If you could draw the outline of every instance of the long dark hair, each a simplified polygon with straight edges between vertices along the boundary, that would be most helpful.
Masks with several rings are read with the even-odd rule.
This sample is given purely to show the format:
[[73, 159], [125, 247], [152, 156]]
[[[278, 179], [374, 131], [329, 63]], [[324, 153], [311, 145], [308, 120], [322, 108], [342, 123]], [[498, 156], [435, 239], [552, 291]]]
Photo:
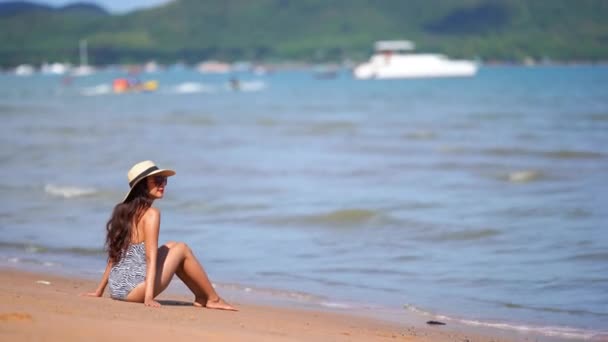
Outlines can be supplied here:
[[108, 252], [108, 260], [114, 263], [119, 262], [124, 252], [130, 244], [132, 233], [134, 223], [138, 222], [141, 217], [152, 204], [153, 198], [149, 196], [146, 178], [136, 184], [125, 201], [116, 205], [111, 216], [106, 225], [107, 233], [105, 247]]

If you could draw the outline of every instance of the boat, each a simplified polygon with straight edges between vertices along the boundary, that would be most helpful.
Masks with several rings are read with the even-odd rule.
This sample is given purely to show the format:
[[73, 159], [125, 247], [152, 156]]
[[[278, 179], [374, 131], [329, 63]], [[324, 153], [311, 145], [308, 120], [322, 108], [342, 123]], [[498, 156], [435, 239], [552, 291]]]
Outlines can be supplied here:
[[157, 90], [159, 86], [159, 82], [155, 80], [141, 81], [135, 78], [118, 78], [113, 80], [112, 87], [113, 91], [117, 94], [139, 92], [153, 92]]
[[72, 69], [70, 74], [73, 76], [88, 76], [94, 73], [96, 71], [92, 66], [88, 65], [88, 61], [87, 40], [80, 40], [79, 45], [79, 53], [80, 65]]
[[69, 69], [69, 65], [55, 62], [56, 63], [50, 63], [50, 64], [45, 62], [41, 65], [40, 70], [41, 73], [47, 75], [62, 75], [66, 73]]
[[353, 72], [355, 79], [387, 79], [410, 78], [458, 77], [470, 77], [475, 75], [478, 69], [478, 65], [475, 61], [465, 60], [452, 60], [442, 54], [420, 53], [411, 53], [414, 48], [414, 43], [406, 40], [389, 40], [375, 42], [374, 47], [375, 52], [368, 61], [359, 65], [354, 68]]
[[231, 72], [231, 65], [227, 63], [222, 62], [213, 60], [208, 60], [210, 61], [205, 61], [198, 64], [196, 68], [199, 72], [207, 74], [223, 74]]
[[18, 76], [31, 76], [33, 73], [34, 75], [35, 70], [33, 66], [28, 64], [20, 64], [22, 65], [18, 65], [14, 70], [14, 74]]

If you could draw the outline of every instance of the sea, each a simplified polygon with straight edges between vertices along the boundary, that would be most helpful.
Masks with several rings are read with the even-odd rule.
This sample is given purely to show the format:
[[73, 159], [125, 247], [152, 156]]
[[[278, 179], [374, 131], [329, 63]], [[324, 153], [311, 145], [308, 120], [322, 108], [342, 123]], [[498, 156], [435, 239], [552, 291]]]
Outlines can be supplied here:
[[0, 266], [99, 279], [105, 267], [105, 225], [115, 204], [128, 192], [127, 171], [136, 162], [153, 159], [160, 167], [176, 169], [177, 175], [170, 178], [164, 198], [154, 203], [162, 212], [160, 241], [184, 241], [191, 247], [220, 291], [230, 289], [252, 298], [269, 294], [298, 305], [349, 311], [404, 313], [454, 324], [486, 327], [547, 339], [608, 340], [608, 65], [540, 66], [482, 66], [474, 78], [388, 80], [355, 80], [347, 68], [323, 77], [312, 68], [209, 74], [178, 65], [129, 77], [159, 82], [156, 92], [113, 93], [112, 80], [128, 76], [120, 68], [101, 70], [87, 77], [0, 74]]

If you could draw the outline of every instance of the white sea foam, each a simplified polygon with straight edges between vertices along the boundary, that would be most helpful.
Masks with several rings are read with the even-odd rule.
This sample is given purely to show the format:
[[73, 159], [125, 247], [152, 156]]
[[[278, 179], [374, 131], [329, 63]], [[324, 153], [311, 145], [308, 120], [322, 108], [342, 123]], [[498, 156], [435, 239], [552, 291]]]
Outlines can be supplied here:
[[330, 302], [324, 301], [320, 303], [321, 306], [330, 308], [339, 309], [347, 309], [352, 308], [352, 306], [344, 303], [332, 302]]
[[70, 186], [59, 186], [51, 184], [47, 184], [44, 188], [45, 192], [53, 196], [66, 198], [70, 198], [86, 196], [91, 195], [97, 192], [95, 188], [86, 188]]
[[431, 317], [443, 321], [451, 321], [457, 323], [473, 326], [487, 327], [496, 329], [516, 331], [524, 333], [534, 333], [553, 337], [597, 341], [601, 341], [603, 336], [608, 332], [581, 329], [563, 326], [539, 326], [519, 324], [503, 322], [492, 322], [470, 319], [460, 319], [443, 315], [435, 314], [421, 309], [407, 303], [404, 308], [419, 315]]
[[520, 170], [518, 171], [510, 172], [507, 177], [510, 182], [519, 183], [523, 183], [530, 182], [536, 180], [538, 180], [542, 175], [543, 174], [539, 171], [533, 170]]
[[237, 86], [236, 87], [231, 84], [226, 84], [226, 89], [229, 90], [245, 92], [254, 92], [261, 91], [267, 88], [267, 84], [263, 81], [255, 80], [253, 81], [239, 81]]
[[598, 332], [568, 327], [548, 326], [543, 327], [539, 326], [533, 326], [503, 323], [486, 322], [475, 320], [457, 320], [458, 322], [469, 325], [476, 326], [480, 326], [508, 330], [513, 330], [521, 332], [539, 333], [546, 336], [566, 338], [588, 340], [596, 340], [596, 337], [603, 333]]
[[177, 85], [171, 88], [169, 92], [172, 93], [182, 94], [203, 93], [213, 93], [217, 91], [217, 88], [213, 86], [201, 83], [195, 82], [185, 82]]
[[112, 89], [110, 85], [106, 84], [101, 84], [91, 87], [84, 88], [81, 93], [82, 95], [89, 96], [94, 96], [107, 94], [111, 93]]

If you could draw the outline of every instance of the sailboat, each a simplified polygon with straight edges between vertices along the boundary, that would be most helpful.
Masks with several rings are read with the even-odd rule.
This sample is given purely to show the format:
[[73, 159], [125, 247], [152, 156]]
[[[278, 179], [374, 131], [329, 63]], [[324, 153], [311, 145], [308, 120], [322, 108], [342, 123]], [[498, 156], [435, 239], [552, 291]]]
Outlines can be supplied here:
[[79, 45], [79, 49], [80, 65], [72, 69], [70, 74], [73, 76], [87, 76], [93, 74], [95, 70], [92, 66], [88, 65], [88, 61], [87, 40], [80, 40]]

